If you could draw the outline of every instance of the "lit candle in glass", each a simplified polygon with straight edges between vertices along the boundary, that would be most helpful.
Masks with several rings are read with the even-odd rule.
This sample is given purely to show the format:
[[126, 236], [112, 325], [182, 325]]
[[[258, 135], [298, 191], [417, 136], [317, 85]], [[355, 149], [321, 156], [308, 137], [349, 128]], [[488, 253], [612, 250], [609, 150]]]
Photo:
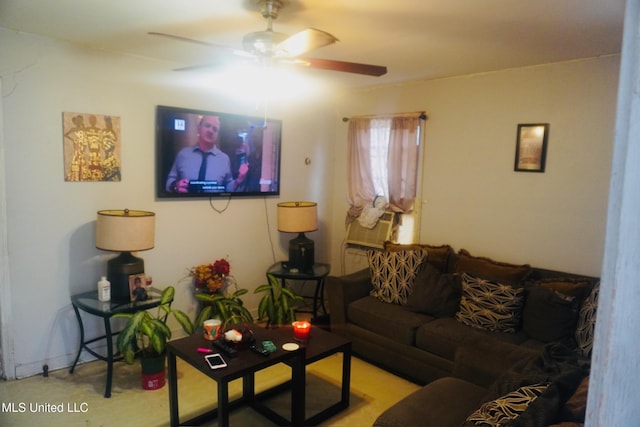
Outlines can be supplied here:
[[300, 341], [304, 341], [308, 340], [310, 332], [311, 326], [310, 322], [304, 321], [296, 321], [292, 324], [293, 326], [294, 338]]

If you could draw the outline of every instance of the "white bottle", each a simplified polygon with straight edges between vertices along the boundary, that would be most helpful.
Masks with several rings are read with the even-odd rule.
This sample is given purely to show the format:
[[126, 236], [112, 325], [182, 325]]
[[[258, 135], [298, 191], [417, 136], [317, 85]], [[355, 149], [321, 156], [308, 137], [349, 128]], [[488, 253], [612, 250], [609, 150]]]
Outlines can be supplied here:
[[100, 280], [99, 282], [98, 280], [98, 297], [99, 301], [109, 301], [110, 299], [110, 283], [106, 278], [105, 276], [102, 276]]

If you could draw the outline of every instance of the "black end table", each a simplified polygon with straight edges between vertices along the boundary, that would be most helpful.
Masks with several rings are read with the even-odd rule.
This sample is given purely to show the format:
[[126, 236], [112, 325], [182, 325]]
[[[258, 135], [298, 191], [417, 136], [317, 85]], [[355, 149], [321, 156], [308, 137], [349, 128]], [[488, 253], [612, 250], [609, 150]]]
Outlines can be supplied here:
[[[267, 275], [271, 274], [282, 281], [284, 287], [287, 280], [294, 280], [299, 281], [312, 280], [316, 282], [316, 285], [313, 296], [301, 296], [304, 298], [312, 299], [312, 310], [307, 312], [311, 313], [314, 319], [318, 317], [318, 310], [321, 306], [324, 316], [327, 312], [324, 300], [324, 281], [330, 270], [330, 264], [320, 263], [315, 263], [310, 271], [288, 270], [282, 266], [282, 262], [277, 262], [267, 269]], [[301, 310], [295, 310], [299, 312], [306, 312]]]
[[[98, 291], [91, 291], [78, 294], [71, 296], [71, 301], [78, 323], [80, 331], [80, 343], [77, 355], [73, 364], [68, 372], [73, 373], [80, 356], [83, 349], [99, 359], [107, 362], [107, 376], [104, 397], [108, 399], [111, 395], [111, 390], [113, 371], [113, 362], [122, 360], [122, 357], [114, 355], [112, 337], [120, 332], [118, 331], [112, 333], [110, 320], [115, 314], [122, 313], [134, 313], [138, 311], [154, 308], [160, 305], [160, 299], [161, 291], [153, 288], [148, 288], [149, 300], [138, 302], [124, 302], [110, 301], [104, 302], [98, 300]], [[82, 311], [102, 318], [104, 322], [105, 335], [90, 339], [85, 342], [85, 334], [84, 327], [80, 311]], [[94, 350], [88, 345], [104, 339], [106, 340], [107, 348], [107, 355], [101, 355]]]

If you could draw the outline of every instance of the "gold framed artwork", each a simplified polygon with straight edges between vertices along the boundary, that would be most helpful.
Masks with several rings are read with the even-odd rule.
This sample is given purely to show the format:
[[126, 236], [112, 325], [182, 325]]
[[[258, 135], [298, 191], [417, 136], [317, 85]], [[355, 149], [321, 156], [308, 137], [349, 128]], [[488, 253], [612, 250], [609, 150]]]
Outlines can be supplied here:
[[531, 172], [544, 172], [545, 170], [547, 144], [549, 132], [549, 123], [542, 123], [538, 124], [518, 124], [516, 150], [514, 171]]
[[63, 112], [63, 136], [64, 158], [64, 171], [65, 181], [121, 181], [121, 158], [120, 117], [115, 116], [67, 112]]

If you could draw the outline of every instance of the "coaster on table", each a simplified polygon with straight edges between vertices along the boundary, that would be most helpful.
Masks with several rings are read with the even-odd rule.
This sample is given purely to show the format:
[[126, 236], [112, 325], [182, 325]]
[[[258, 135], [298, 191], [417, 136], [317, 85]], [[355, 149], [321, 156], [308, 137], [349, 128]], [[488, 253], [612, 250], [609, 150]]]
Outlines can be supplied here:
[[286, 343], [282, 345], [282, 347], [284, 350], [291, 351], [297, 350], [299, 347], [299, 345], [295, 343]]

